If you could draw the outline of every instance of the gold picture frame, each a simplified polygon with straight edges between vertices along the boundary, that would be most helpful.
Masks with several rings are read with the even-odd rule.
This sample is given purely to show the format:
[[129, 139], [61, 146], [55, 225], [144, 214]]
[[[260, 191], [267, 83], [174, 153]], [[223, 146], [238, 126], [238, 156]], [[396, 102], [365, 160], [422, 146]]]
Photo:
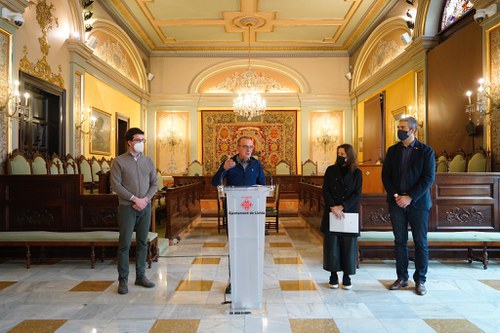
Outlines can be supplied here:
[[90, 153], [98, 155], [111, 155], [111, 114], [93, 107], [92, 106], [91, 117], [93, 124], [91, 128]]

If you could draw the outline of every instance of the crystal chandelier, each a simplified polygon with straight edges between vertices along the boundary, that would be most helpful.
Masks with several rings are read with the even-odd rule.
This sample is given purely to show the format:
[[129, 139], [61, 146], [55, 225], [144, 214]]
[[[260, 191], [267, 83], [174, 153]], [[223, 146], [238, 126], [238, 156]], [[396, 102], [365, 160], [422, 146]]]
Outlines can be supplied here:
[[258, 89], [255, 84], [257, 76], [251, 69], [250, 64], [250, 30], [252, 26], [256, 24], [256, 21], [248, 18], [248, 20], [243, 22], [248, 28], [248, 68], [242, 76], [242, 81], [240, 85], [243, 89], [238, 92], [238, 96], [233, 100], [233, 108], [235, 113], [250, 120], [254, 117], [264, 115], [266, 108], [266, 102], [260, 95]]

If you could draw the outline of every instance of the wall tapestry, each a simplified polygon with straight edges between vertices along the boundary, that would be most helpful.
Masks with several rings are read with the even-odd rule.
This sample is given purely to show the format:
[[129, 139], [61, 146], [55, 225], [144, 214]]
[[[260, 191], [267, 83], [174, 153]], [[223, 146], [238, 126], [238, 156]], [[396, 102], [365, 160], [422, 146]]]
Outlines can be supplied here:
[[276, 164], [282, 160], [287, 161], [291, 167], [291, 172], [297, 174], [297, 110], [283, 111], [268, 111], [262, 116], [253, 118], [249, 121], [236, 115], [230, 110], [224, 111], [202, 110], [201, 124], [202, 132], [202, 161], [205, 175], [211, 175], [215, 173], [222, 162], [237, 153], [236, 149], [237, 139], [245, 135], [253, 138], [255, 147], [253, 155], [261, 161], [265, 169], [274, 173]]

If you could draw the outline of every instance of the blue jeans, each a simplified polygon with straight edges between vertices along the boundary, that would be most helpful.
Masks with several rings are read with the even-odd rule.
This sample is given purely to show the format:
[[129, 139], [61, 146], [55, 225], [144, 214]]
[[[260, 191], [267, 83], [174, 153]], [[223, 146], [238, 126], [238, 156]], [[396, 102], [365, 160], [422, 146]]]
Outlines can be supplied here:
[[415, 271], [412, 277], [416, 283], [425, 283], [428, 266], [428, 258], [429, 258], [427, 241], [428, 221], [430, 213], [430, 209], [417, 209], [411, 205], [405, 208], [400, 208], [395, 202], [389, 203], [389, 208], [395, 241], [395, 250], [397, 277], [400, 279], [408, 280], [409, 276], [408, 271], [409, 258], [408, 249], [408, 225], [410, 225], [415, 249]]
[[119, 279], [128, 279], [129, 271], [129, 252], [131, 244], [132, 235], [135, 228], [136, 234], [136, 278], [144, 276], [146, 267], [147, 253], [147, 239], [151, 222], [151, 204], [149, 204], [141, 211], [136, 211], [129, 205], [119, 205], [117, 215], [119, 227], [118, 265], [118, 271]]

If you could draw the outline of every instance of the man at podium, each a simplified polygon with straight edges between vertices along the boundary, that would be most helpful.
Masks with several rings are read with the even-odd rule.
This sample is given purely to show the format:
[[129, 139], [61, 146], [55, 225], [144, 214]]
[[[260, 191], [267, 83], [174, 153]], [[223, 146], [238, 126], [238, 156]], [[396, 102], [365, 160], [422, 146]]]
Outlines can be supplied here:
[[223, 162], [217, 172], [213, 177], [211, 182], [213, 186], [217, 186], [222, 185], [225, 177], [227, 186], [250, 186], [258, 184], [261, 185], [266, 185], [265, 174], [261, 162], [251, 156], [254, 148], [253, 139], [247, 136], [241, 136], [237, 142], [237, 154]]
[[[237, 140], [237, 148], [238, 154], [224, 161], [219, 168], [217, 172], [213, 177], [211, 182], [213, 186], [223, 185], [224, 179], [225, 177], [227, 186], [250, 186], [258, 184], [261, 185], [266, 185], [266, 181], [263, 167], [260, 161], [251, 156], [254, 148], [252, 137], [242, 136]], [[231, 284], [229, 284], [226, 289], [225, 294], [231, 294]], [[225, 206], [223, 211], [227, 212], [227, 208]]]

